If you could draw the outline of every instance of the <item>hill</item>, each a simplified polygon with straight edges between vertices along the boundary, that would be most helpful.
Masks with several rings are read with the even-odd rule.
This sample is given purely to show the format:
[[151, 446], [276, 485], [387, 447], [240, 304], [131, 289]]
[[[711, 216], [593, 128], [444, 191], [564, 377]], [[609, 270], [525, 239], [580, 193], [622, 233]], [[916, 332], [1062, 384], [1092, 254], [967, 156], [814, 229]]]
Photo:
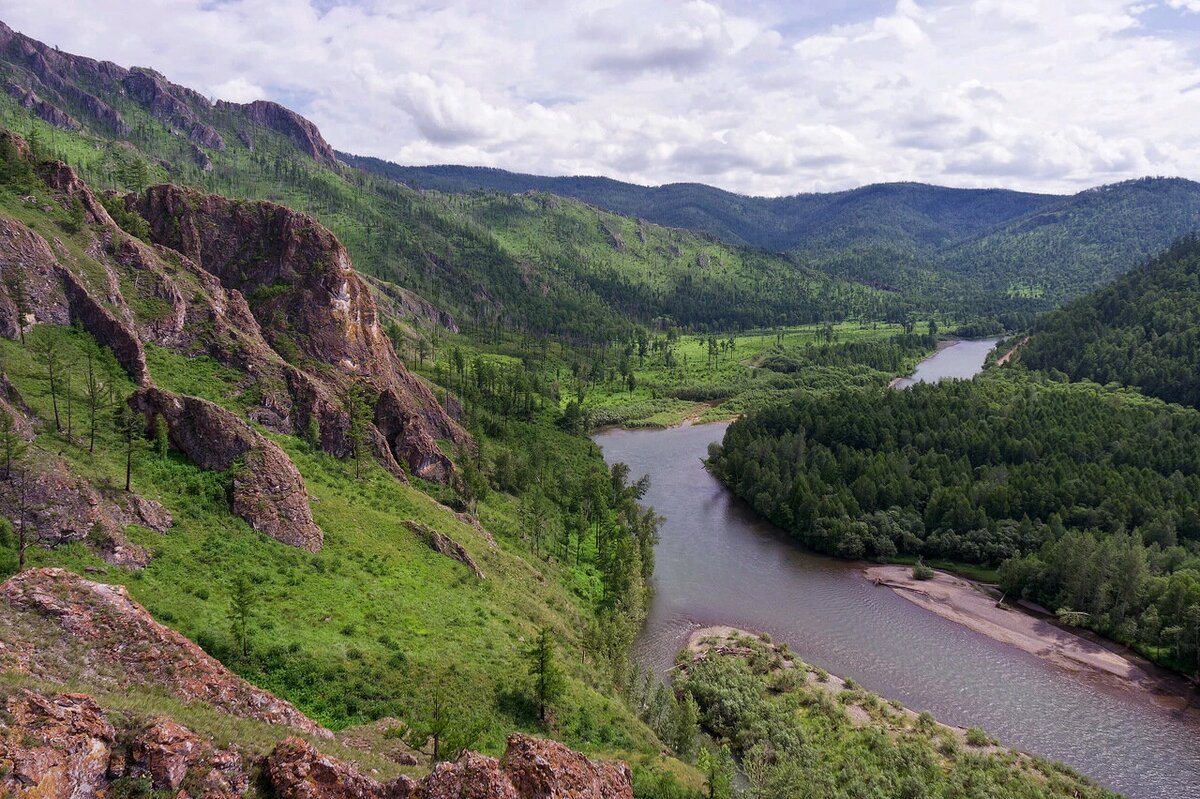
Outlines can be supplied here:
[[[153, 183], [172, 182], [231, 197], [272, 200], [312, 214], [340, 238], [360, 270], [406, 290], [465, 324], [562, 335], [580, 342], [603, 342], [626, 337], [635, 326], [666, 319], [682, 325], [810, 323], [849, 313], [874, 314], [901, 304], [896, 296], [799, 266], [789, 257], [754, 253], [752, 267], [742, 268], [743, 250], [692, 232], [640, 225], [648, 248], [622, 248], [610, 241], [601, 268], [579, 262], [599, 252], [596, 241], [608, 238], [605, 228], [623, 224], [585, 204], [559, 200], [560, 215], [547, 214], [539, 224], [556, 228], [560, 247], [543, 253], [497, 237], [488, 224], [507, 211], [508, 201], [466, 206], [459, 197], [421, 192], [341, 163], [313, 124], [287, 109], [272, 103], [215, 103], [147, 68], [129, 68], [64, 53], [0, 26], [0, 78], [9, 90], [0, 96], [0, 122], [27, 137], [34, 149], [64, 161], [96, 188], [138, 192]], [[710, 297], [721, 297], [725, 311], [716, 316]], [[709, 270], [710, 259], [723, 267]]]
[[748, 197], [693, 183], [647, 187], [594, 177], [542, 177], [482, 168], [451, 166], [408, 167], [342, 153], [343, 160], [410, 186], [452, 192], [546, 192], [576, 198], [605, 209], [662, 224], [707, 232], [726, 242], [791, 253], [801, 263], [836, 277], [901, 292], [928, 306], [987, 315], [1024, 310], [1044, 310], [1112, 279], [1167, 246], [1175, 238], [1200, 229], [1200, 183], [1181, 179], [1143, 179], [1099, 187], [1066, 197], [993, 189], [957, 189], [914, 183], [878, 184], [847, 191], [773, 198]]
[[1031, 368], [1065, 372], [1071, 379], [1122, 383], [1166, 401], [1200, 408], [1200, 241], [1194, 237], [1180, 240], [1152, 261], [1094, 292], [1042, 317], [1034, 327], [1029, 340], [1018, 352], [1019, 361]]

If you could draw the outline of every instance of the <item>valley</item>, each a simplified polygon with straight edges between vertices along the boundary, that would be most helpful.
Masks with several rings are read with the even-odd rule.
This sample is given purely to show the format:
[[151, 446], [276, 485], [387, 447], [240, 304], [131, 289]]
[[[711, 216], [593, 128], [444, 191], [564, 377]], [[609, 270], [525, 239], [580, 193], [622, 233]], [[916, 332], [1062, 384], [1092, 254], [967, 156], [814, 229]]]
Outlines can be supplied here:
[[776, 799], [873, 796], [1166, 799], [1200, 784], [1200, 409], [1195, 377], [1200, 371], [1200, 184], [1184, 178], [1131, 178], [1068, 193], [885, 182], [844, 190], [756, 198], [692, 182], [646, 186], [598, 177], [545, 177], [482, 167], [401, 165], [336, 150], [312, 121], [276, 102], [215, 100], [156, 71], [72, 54], [0, 24], [0, 524], [0, 796], [22, 799], [493, 799]]

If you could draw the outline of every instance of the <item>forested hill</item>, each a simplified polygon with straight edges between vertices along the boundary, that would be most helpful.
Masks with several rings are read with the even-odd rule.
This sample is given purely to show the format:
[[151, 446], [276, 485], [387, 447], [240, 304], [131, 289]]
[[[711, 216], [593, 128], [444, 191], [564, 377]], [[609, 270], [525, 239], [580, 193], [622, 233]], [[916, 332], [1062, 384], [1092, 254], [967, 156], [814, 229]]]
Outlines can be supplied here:
[[358, 269], [419, 296], [411, 304], [447, 312], [466, 325], [560, 335], [578, 342], [602, 342], [627, 338], [634, 326], [667, 321], [689, 327], [737, 327], [835, 320], [848, 314], [877, 318], [903, 315], [911, 299], [799, 265], [794, 258], [747, 251], [699, 233], [644, 224], [634, 225], [574, 200], [526, 202], [518, 209], [503, 195], [484, 203], [453, 195], [417, 191], [341, 163], [313, 123], [276, 103], [215, 103], [147, 68], [128, 68], [65, 53], [0, 25], [0, 123], [27, 138], [41, 157], [62, 159], [96, 188], [138, 192], [155, 183], [183, 184], [232, 197], [271, 200], [308, 212], [332, 230], [347, 247]]
[[703, 184], [680, 183], [649, 187], [597, 176], [547, 177], [487, 168], [448, 165], [434, 166], [402, 166], [378, 159], [339, 153], [341, 160], [417, 188], [459, 193], [483, 190], [506, 193], [543, 192], [574, 198], [618, 213], [639, 217], [659, 224], [705, 231], [729, 242], [773, 250], [818, 250], [885, 243], [929, 251], [955, 243], [1059, 201], [1060, 197], [996, 189], [990, 190], [957, 189], [914, 183], [877, 184], [843, 192], [799, 194], [775, 198], [745, 196]]
[[788, 252], [829, 274], [912, 294], [944, 307], [1003, 310], [1043, 310], [1094, 288], [1165, 248], [1175, 238], [1200, 229], [1200, 183], [1182, 179], [1141, 179], [1090, 189], [1068, 197], [1001, 190], [958, 189], [914, 183], [879, 184], [842, 192], [771, 198], [747, 197], [696, 183], [648, 187], [595, 177], [541, 177], [485, 168], [454, 166], [407, 167], [339, 152], [342, 160], [413, 187], [463, 193], [481, 190], [508, 193], [538, 191], [576, 198], [609, 210], [666, 225], [703, 231], [729, 242]]
[[1063, 371], [1074, 380], [1088, 379], [1101, 383], [1115, 382], [1139, 388], [1145, 393], [1171, 402], [1200, 407], [1200, 239], [1193, 236], [1180, 240], [1158, 258], [1101, 289], [1041, 318], [1028, 344], [1019, 351], [1019, 360], [1030, 368]]

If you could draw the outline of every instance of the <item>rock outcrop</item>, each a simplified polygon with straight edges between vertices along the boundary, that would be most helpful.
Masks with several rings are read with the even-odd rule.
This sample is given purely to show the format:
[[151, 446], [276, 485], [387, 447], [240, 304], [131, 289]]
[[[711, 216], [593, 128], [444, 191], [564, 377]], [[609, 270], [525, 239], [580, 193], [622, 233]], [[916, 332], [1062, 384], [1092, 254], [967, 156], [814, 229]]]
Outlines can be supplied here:
[[594, 761], [556, 742], [519, 734], [509, 737], [506, 753], [501, 761], [469, 751], [453, 763], [439, 763], [429, 775], [419, 781], [403, 776], [383, 784], [363, 774], [353, 765], [321, 754], [313, 746], [298, 738], [284, 740], [267, 758], [267, 768], [271, 783], [279, 799], [632, 799], [632, 773], [624, 763]]
[[280, 542], [315, 552], [320, 550], [324, 536], [313, 520], [304, 480], [283, 450], [231, 412], [205, 400], [146, 387], [130, 398], [130, 406], [145, 416], [148, 431], [152, 430], [156, 417], [166, 423], [169, 441], [195, 464], [206, 470], [222, 471], [233, 470], [232, 510], [255, 529]]
[[189, 103], [208, 107], [207, 100], [193, 91], [171, 84], [153, 70], [134, 67], [123, 77], [121, 83], [130, 97], [149, 111], [151, 115], [187, 136], [191, 142], [197, 145], [220, 151], [226, 149], [223, 137], [211, 126], [201, 121]]
[[331, 735], [290, 704], [238, 677], [182, 635], [156, 622], [145, 609], [132, 600], [124, 587], [93, 582], [61, 569], [44, 568], [27, 570], [0, 584], [0, 640], [5, 644], [0, 664], [42, 679], [90, 683], [116, 689], [157, 687], [187, 702], [202, 701], [230, 715], [282, 725], [322, 738]]
[[218, 101], [217, 109], [238, 112], [255, 124], [275, 131], [285, 136], [298, 148], [316, 161], [332, 165], [337, 163], [337, 158], [333, 149], [325, 140], [316, 125], [302, 116], [276, 103], [264, 100], [259, 100], [243, 104]]
[[7, 91], [22, 107], [31, 110], [47, 123], [56, 127], [67, 130], [75, 130], [79, 128], [79, 123], [72, 118], [70, 114], [43, 100], [32, 90], [10, 82], [7, 87]]
[[415, 520], [405, 520], [404, 524], [426, 542], [432, 549], [440, 554], [464, 564], [481, 580], [485, 579], [485, 575], [466, 549], [458, 542], [443, 533]]
[[[307, 215], [267, 202], [238, 202], [173, 186], [155, 186], [132, 200], [134, 208], [149, 222], [155, 242], [176, 250], [219, 279], [222, 285], [245, 296], [268, 344], [292, 363], [305, 360], [335, 367], [309, 378], [325, 384], [327, 395], [336, 396], [348, 381], [365, 383], [377, 397], [373, 420], [396, 458], [425, 479], [449, 480], [453, 467], [435, 443], [439, 439], [465, 444], [470, 438], [447, 414], [427, 386], [404, 368], [383, 331], [374, 299], [363, 280], [354, 272], [348, 253], [334, 235]], [[327, 425], [322, 418], [323, 444]], [[332, 429], [345, 428], [344, 419]]]
[[115, 730], [92, 697], [81, 694], [62, 694], [50, 697], [31, 691], [24, 691], [4, 703], [6, 719], [0, 719], [0, 796], [26, 797], [40, 799], [80, 799], [97, 796], [108, 783], [107, 774], [111, 750], [116, 738]]

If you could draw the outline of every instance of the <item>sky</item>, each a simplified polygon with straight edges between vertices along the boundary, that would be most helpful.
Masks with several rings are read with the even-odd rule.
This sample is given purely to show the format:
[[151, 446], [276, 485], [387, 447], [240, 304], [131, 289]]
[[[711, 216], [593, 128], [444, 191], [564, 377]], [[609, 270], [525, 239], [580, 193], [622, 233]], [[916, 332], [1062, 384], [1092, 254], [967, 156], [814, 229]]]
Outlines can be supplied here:
[[783, 195], [905, 180], [969, 187], [992, 186], [1061, 193], [1144, 175], [1177, 175], [1200, 180], [1200, 0], [971, 0], [964, 2], [850, 0], [839, 4], [778, 0], [667, 0], [663, 2], [511, 0], [0, 0], [0, 18], [16, 30], [71, 52], [129, 65], [148, 66], [213, 98], [244, 102], [261, 98], [279, 101], [313, 120], [336, 149], [406, 164], [466, 163], [548, 175], [603, 175], [638, 183], [701, 182], [748, 194]]

